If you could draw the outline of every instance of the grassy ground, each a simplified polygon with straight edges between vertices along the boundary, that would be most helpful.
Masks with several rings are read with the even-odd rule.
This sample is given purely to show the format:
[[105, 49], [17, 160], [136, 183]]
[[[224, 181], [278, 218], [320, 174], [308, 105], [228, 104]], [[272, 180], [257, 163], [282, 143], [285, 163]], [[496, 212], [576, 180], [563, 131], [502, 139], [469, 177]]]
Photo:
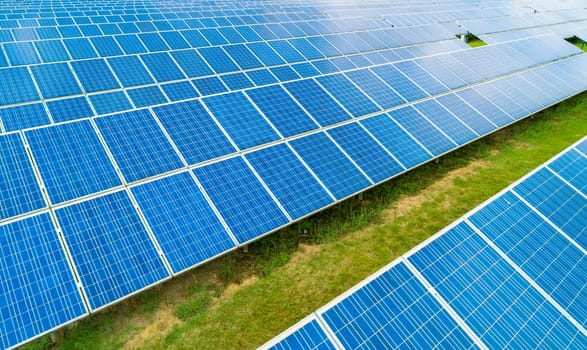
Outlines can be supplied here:
[[469, 46], [474, 47], [478, 47], [488, 45], [485, 42], [479, 39], [473, 39], [475, 40], [470, 40], [467, 42]]
[[366, 192], [362, 200], [354, 198], [252, 244], [248, 253], [234, 252], [77, 323], [58, 333], [54, 344], [47, 336], [27, 345], [27, 349], [248, 349], [260, 345], [419, 243], [574, 142], [587, 134], [587, 92], [454, 152], [436, 162], [430, 163]]

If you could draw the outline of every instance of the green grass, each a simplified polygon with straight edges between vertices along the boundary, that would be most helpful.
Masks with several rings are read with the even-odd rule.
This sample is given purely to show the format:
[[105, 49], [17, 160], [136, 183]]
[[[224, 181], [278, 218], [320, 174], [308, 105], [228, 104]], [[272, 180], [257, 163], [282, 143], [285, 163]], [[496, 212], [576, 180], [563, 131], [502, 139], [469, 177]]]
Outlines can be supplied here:
[[[441, 158], [439, 162], [432, 162], [366, 192], [361, 200], [352, 198], [250, 245], [248, 254], [238, 250], [200, 268], [196, 269], [138, 296], [81, 321], [77, 325], [60, 332], [57, 343], [53, 344], [45, 337], [26, 346], [30, 349], [106, 349], [122, 347], [129, 339], [140, 338], [138, 344], [145, 349], [248, 349], [260, 345], [458, 218], [471, 209], [568, 146], [587, 134], [587, 93], [578, 96]], [[140, 335], [145, 326], [156, 322], [161, 309], [170, 309], [175, 325], [147, 335]]]
[[473, 39], [475, 40], [470, 40], [467, 42], [469, 46], [474, 47], [478, 47], [488, 45], [485, 42], [479, 39]]

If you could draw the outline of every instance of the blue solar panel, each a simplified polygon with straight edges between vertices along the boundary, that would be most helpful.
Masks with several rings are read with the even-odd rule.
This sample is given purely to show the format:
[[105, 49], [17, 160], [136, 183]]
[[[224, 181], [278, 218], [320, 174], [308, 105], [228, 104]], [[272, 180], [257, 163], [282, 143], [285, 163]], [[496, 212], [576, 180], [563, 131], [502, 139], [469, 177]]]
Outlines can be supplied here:
[[373, 72], [376, 74], [389, 85], [402, 97], [409, 102], [428, 97], [428, 94], [419, 87], [412, 81], [393, 66], [391, 65], [385, 65], [372, 68]]
[[83, 59], [98, 58], [98, 55], [91, 44], [87, 38], [76, 38], [74, 39], [67, 39], [63, 40], [64, 43], [71, 56], [74, 60]]
[[198, 79], [192, 81], [194, 85], [202, 96], [217, 94], [228, 91], [228, 89], [221, 79], [217, 77], [210, 77], [206, 78]]
[[168, 101], [158, 86], [149, 86], [147, 87], [132, 89], [127, 90], [127, 93], [135, 107], [139, 108], [167, 103]]
[[321, 77], [317, 79], [320, 84], [338, 100], [354, 117], [358, 117], [364, 115], [381, 110], [347, 78], [342, 74], [336, 74]]
[[48, 213], [44, 213], [0, 226], [0, 291], [0, 330], [0, 348], [10, 348], [80, 317], [87, 313], [79, 290], [61, 244], [56, 230]]
[[356, 193], [372, 184], [363, 174], [349, 159], [324, 133], [319, 133], [291, 141], [291, 144], [295, 150], [315, 173], [318, 177], [336, 197], [337, 199], [341, 199]]
[[246, 69], [259, 68], [263, 66], [263, 65], [249, 49], [245, 45], [240, 44], [236, 45], [230, 45], [224, 47], [226, 51], [241, 68], [242, 69]]
[[506, 125], [512, 122], [513, 120], [509, 115], [477, 91], [473, 89], [466, 89], [458, 92], [455, 94], [458, 96], [464, 101], [468, 103], [483, 115], [487, 119], [491, 122], [499, 127]]
[[185, 102], [172, 104], [154, 108], [153, 110], [187, 162], [190, 164], [194, 164], [234, 152], [235, 149], [218, 126], [206, 111], [199, 101], [189, 101]]
[[583, 326], [587, 321], [587, 316], [584, 312], [584, 307], [587, 303], [587, 291], [579, 281], [587, 281], [587, 261], [584, 253], [538, 215], [511, 193], [506, 193], [479, 211], [475, 215], [471, 216], [470, 221], [505, 253], [573, 317]]
[[329, 130], [328, 133], [356, 163], [374, 182], [381, 182], [405, 170], [390, 154], [357, 123], [352, 123]]
[[571, 150], [560, 157], [547, 166], [566, 181], [583, 193], [585, 195], [587, 195], [587, 177], [584, 175], [587, 174], [587, 157], [574, 150]]
[[315, 211], [332, 203], [333, 200], [301, 162], [285, 144], [280, 144], [275, 146], [257, 151], [246, 155], [247, 159], [293, 219], [296, 219]]
[[436, 95], [447, 91], [449, 89], [441, 83], [414, 62], [412, 61], [404, 61], [393, 64], [395, 67], [407, 76], [430, 95]]
[[302, 80], [285, 84], [284, 86], [321, 126], [325, 126], [349, 119], [352, 117], [313, 80]]
[[172, 102], [194, 98], [199, 96], [199, 94], [191, 83], [186, 81], [181, 82], [171, 83], [161, 85], [161, 87], [168, 98]]
[[44, 128], [32, 130], [25, 133], [37, 166], [52, 203], [59, 203], [108, 189], [121, 184], [120, 180], [92, 126], [87, 120]]
[[513, 120], [518, 120], [528, 115], [530, 112], [520, 105], [513, 99], [512, 99], [498, 89], [490, 83], [476, 86], [474, 89], [494, 103], [497, 106], [508, 113]]
[[404, 264], [399, 263], [354, 291], [343, 299], [321, 313], [321, 315], [343, 346], [348, 349], [424, 349], [439, 348], [468, 349], [477, 347], [440, 304], [409, 270]]
[[47, 106], [52, 118], [55, 122], [59, 122], [80, 119], [95, 115], [85, 97], [77, 97], [73, 98], [47, 102]]
[[238, 71], [239, 69], [232, 59], [228, 56], [222, 48], [218, 47], [212, 47], [210, 48], [205, 48], [199, 49], [199, 52], [208, 63], [211, 67], [216, 73], [225, 73], [229, 72]]
[[6, 53], [7, 57], [10, 62], [12, 66], [17, 66], [31, 64], [40, 63], [40, 60], [38, 56], [32, 43], [30, 42], [18, 42], [14, 43], [5, 43], [3, 46]]
[[51, 98], [77, 94], [82, 92], [68, 65], [64, 63], [57, 63], [59, 64], [40, 65], [31, 67], [31, 70], [35, 79], [44, 98]]
[[376, 116], [362, 120], [361, 123], [397, 160], [407, 168], [411, 168], [432, 158], [432, 155], [429, 153], [386, 114]]
[[182, 79], [186, 79], [184, 75], [179, 68], [174, 62], [171, 57], [168, 53], [153, 53], [149, 54], [144, 54], [140, 56], [141, 59], [152, 74], [157, 82], [163, 82]]
[[581, 336], [579, 330], [568, 320], [486, 243], [465, 223], [461, 223], [444, 234], [411, 256], [409, 260], [421, 273], [489, 348], [519, 347], [578, 348], [587, 343], [587, 338]]
[[209, 97], [204, 99], [204, 101], [214, 115], [222, 125], [240, 149], [244, 149], [275, 140], [279, 138], [277, 134], [269, 124], [241, 91], [228, 94]]
[[71, 65], [84, 89], [87, 92], [92, 92], [118, 88], [120, 87], [116, 79], [103, 59], [96, 59], [92, 60], [72, 61]]
[[254, 89], [247, 91], [248, 95], [264, 114], [285, 138], [293, 135], [318, 128], [318, 126], [302, 108], [296, 104], [295, 100], [279, 85], [273, 85], [265, 87]]
[[361, 70], [356, 70], [345, 73], [348, 77], [354, 83], [369, 96], [382, 108], [386, 109], [403, 104], [406, 102], [394, 91], [371, 71], [367, 69], [363, 69]]
[[104, 114], [108, 114], [132, 109], [133, 108], [130, 101], [127, 96], [123, 91], [114, 91], [116, 92], [103, 93], [89, 96], [90, 101], [98, 115]]
[[149, 111], [144, 109], [96, 119], [95, 121], [107, 145], [127, 182], [132, 182], [180, 168], [184, 165]]
[[47, 63], [63, 61], [66, 61], [71, 59], [61, 40], [49, 40], [45, 41], [36, 41], [35, 46], [40, 55], [43, 62]]
[[109, 58], [108, 63], [116, 75], [123, 86], [126, 87], [136, 86], [154, 83], [154, 80], [137, 56], [125, 56], [121, 57]]
[[172, 176], [130, 188], [139, 206], [154, 234], [174, 273], [180, 272], [234, 247], [235, 245], [194, 181], [188, 172]]
[[413, 62], [420, 66], [442, 83], [450, 89], [456, 89], [463, 86], [467, 85], [467, 83], [449, 70], [444, 68], [434, 57], [425, 57], [427, 58], [418, 59]]
[[30, 128], [37, 126], [45, 125], [50, 123], [50, 120], [42, 103], [35, 103], [33, 104], [21, 105], [13, 107], [4, 108], [0, 109], [0, 119], [2, 122], [6, 131], [12, 131]]
[[404, 128], [424, 146], [430, 152], [435, 155], [441, 154], [455, 147], [455, 143], [443, 134], [424, 117], [420, 114], [412, 107], [406, 107], [399, 110], [394, 111], [390, 113], [393, 119]]
[[585, 249], [587, 246], [587, 199], [564, 182], [548, 169], [542, 169], [515, 187], [514, 190], [539, 211], [567, 234]]
[[209, 75], [213, 74], [211, 69], [202, 58], [195, 50], [184, 50], [180, 51], [175, 51], [171, 52], [171, 55], [188, 77], [192, 78], [197, 77]]
[[497, 125], [488, 120], [481, 114], [467, 104], [455, 94], [449, 94], [436, 98], [436, 100], [478, 134], [483, 135], [493, 131], [497, 128]]
[[435, 100], [428, 100], [414, 105], [416, 109], [454, 141], [459, 144], [464, 144], [480, 136], [472, 130]]
[[4, 219], [23, 214], [46, 206], [42, 194], [27, 153], [20, 135], [15, 133], [0, 136], [0, 159], [2, 159], [2, 172], [0, 172], [0, 187], [2, 190], [2, 195], [0, 198], [0, 219]]
[[119, 191], [111, 194], [61, 208], [56, 210], [56, 215], [61, 227], [73, 261], [91, 307], [94, 310], [125, 297], [130, 294], [168, 277], [169, 274], [162, 260], [126, 191]]
[[282, 212], [244, 161], [239, 156], [193, 170], [197, 177], [201, 182], [205, 190], [212, 199], [221, 215], [224, 219], [237, 239], [241, 243], [246, 242], [287, 223], [288, 219]]
[[[442, 92], [486, 79], [491, 82], [459, 91], [450, 110], [477, 131], [483, 116], [496, 123], [479, 131], [481, 135], [587, 88], [586, 59], [574, 46], [553, 36], [519, 40], [473, 49], [453, 36], [460, 30], [455, 21], [464, 18], [508, 15], [512, 8], [466, 11], [441, 5], [427, 9], [365, 3], [360, 6], [335, 4], [310, 6], [262, 3], [246, 8], [236, 3], [183, 4], [180, 10], [160, 3], [137, 6], [53, 2], [49, 5], [12, 4], [0, 10], [0, 68], [0, 85], [0, 132], [33, 129], [24, 133], [33, 150], [22, 155], [22, 162], [30, 156], [43, 185], [47, 186], [47, 199], [29, 208], [23, 199], [21, 214], [6, 213], [8, 220], [49, 206], [58, 208], [122, 188], [122, 182], [132, 182], [130, 188], [159, 184], [161, 177], [214, 165], [225, 170], [232, 181], [231, 168], [239, 169], [262, 196], [246, 195], [241, 203], [217, 205], [226, 198], [202, 192], [197, 205], [208, 205], [222, 223], [222, 215], [233, 216], [232, 225], [241, 220], [254, 221], [255, 210], [263, 211], [263, 204], [279, 211], [275, 221], [250, 224], [250, 231], [242, 230], [239, 242], [256, 238], [295, 219], [326, 207], [336, 199], [344, 198], [474, 139], [474, 135], [441, 107], [430, 101], [420, 105], [421, 114], [412, 106], [348, 125], [353, 116], [363, 120], [369, 115], [431, 97]], [[188, 259], [169, 268], [174, 272], [230, 249], [234, 244]], [[563, 217], [554, 212], [548, 217], [580, 236], [578, 218]], [[558, 190], [564, 193], [582, 186], [575, 177]], [[168, 187], [195, 186], [183, 175], [185, 181], [170, 180]], [[223, 166], [237, 152], [245, 165]], [[249, 184], [239, 183], [226, 193], [239, 193]], [[254, 210], [235, 215], [230, 212], [253, 204]], [[161, 215], [182, 216], [169, 208]], [[214, 243], [206, 240], [197, 242], [201, 248]], [[173, 102], [199, 98], [204, 98], [172, 106]], [[158, 212], [140, 217], [147, 222]], [[2, 176], [9, 177], [14, 172], [11, 167]], [[208, 184], [216, 181], [211, 171]], [[110, 116], [104, 115], [122, 112], [129, 114]], [[422, 106], [434, 106], [425, 113]], [[167, 237], [162, 231], [153, 236]], [[36, 186], [35, 175], [29, 179]]]
[[0, 105], [5, 105], [37, 100], [40, 98], [34, 85], [33, 81], [26, 68], [20, 67], [15, 68], [10, 68], [0, 69], [0, 92]]
[[297, 329], [278, 343], [270, 347], [271, 350], [295, 350], [299, 349], [318, 350], [335, 350], [336, 348], [334, 344], [329, 340], [325, 332], [319, 325], [315, 319], [308, 322], [308, 323]]

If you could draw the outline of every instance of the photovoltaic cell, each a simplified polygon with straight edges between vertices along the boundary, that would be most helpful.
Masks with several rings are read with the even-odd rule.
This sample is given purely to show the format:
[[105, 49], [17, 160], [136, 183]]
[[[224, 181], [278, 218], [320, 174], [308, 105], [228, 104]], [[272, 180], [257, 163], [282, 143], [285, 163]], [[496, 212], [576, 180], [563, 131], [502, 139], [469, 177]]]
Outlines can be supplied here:
[[137, 56], [124, 56], [122, 57], [109, 58], [108, 63], [116, 75], [123, 86], [126, 87], [136, 86], [154, 83], [153, 79], [145, 67]]
[[465, 222], [456, 226], [411, 256], [409, 260], [431, 284], [434, 289], [439, 293], [489, 348], [503, 348], [507, 346], [567, 348], [581, 347], [587, 340], [573, 324], [567, 319], [488, 245]]
[[182, 173], [133, 187], [131, 190], [136, 199], [138, 204], [170, 264], [175, 274], [182, 271], [236, 246], [188, 172]]
[[94, 60], [72, 61], [71, 65], [80, 81], [85, 92], [92, 92], [118, 88], [120, 87], [116, 79], [103, 59], [94, 59]]
[[278, 85], [273, 85], [246, 91], [247, 94], [284, 137], [288, 137], [300, 133], [318, 128], [318, 126], [301, 107], [297, 105], [294, 99], [288, 94], [284, 88]]
[[515, 187], [514, 190], [534, 207], [561, 229], [581, 246], [587, 250], [587, 199], [559, 178], [551, 171], [547, 169], [542, 169]]
[[327, 187], [333, 193], [338, 200], [358, 192], [366, 187], [370, 186], [370, 182], [359, 170], [329, 138], [325, 133], [319, 133], [291, 141], [290, 143], [294, 149]]
[[107, 114], [128, 110], [133, 108], [126, 94], [122, 91], [117, 91], [113, 92], [98, 94], [89, 96], [90, 101], [98, 115]]
[[0, 294], [0, 330], [0, 348], [11, 348], [31, 338], [79, 318], [87, 313], [73, 274], [61, 245], [57, 232], [48, 213], [44, 213], [0, 226]]
[[277, 134], [269, 124], [245, 96], [241, 91], [233, 93], [209, 97], [204, 99], [205, 104], [209, 107], [211, 111], [231, 137], [240, 149], [244, 149], [275, 140], [279, 138]]
[[344, 347], [348, 349], [383, 349], [418, 348], [422, 349], [441, 348], [468, 349], [477, 347], [464, 331], [407, 268], [403, 263], [399, 263], [356, 290], [335, 305], [322, 312], [322, 316]]
[[342, 74], [336, 74], [334, 75], [329, 75], [317, 78], [318, 82], [340, 102], [354, 117], [357, 117], [381, 110], [347, 78]]
[[33, 66], [30, 68], [44, 98], [52, 98], [77, 94], [81, 94], [81, 90], [68, 65], [64, 63], [60, 63], [54, 64]]
[[40, 99], [35, 87], [33, 81], [26, 68], [20, 67], [10, 68], [0, 69], [0, 94], [0, 105], [14, 104], [23, 102], [32, 101]]
[[213, 201], [221, 215], [224, 219], [237, 239], [241, 243], [246, 242], [287, 223], [288, 219], [282, 212], [244, 161], [239, 156], [200, 168], [196, 168], [194, 172]]
[[269, 188], [293, 219], [297, 219], [333, 202], [333, 200], [308, 170], [304, 166], [286, 144], [281, 144], [250, 153], [245, 156]]
[[548, 165], [548, 167], [560, 176], [566, 181], [583, 193], [585, 195], [587, 195], [587, 176], [584, 175], [587, 173], [587, 157], [574, 150], [571, 150], [560, 157]]
[[405, 103], [405, 101], [394, 91], [371, 71], [367, 69], [360, 70], [356, 70], [345, 73], [349, 79], [353, 81], [356, 85], [376, 102], [381, 108], [388, 109]]
[[313, 80], [302, 80], [285, 84], [284, 86], [317, 122], [324, 126], [351, 119], [351, 116], [329, 95]]
[[385, 65], [372, 68], [373, 72], [376, 74], [395, 90], [399, 95], [409, 102], [421, 99], [426, 97], [429, 95], [419, 87], [412, 81], [405, 76], [392, 65]]
[[328, 338], [325, 332], [319, 325], [315, 319], [308, 322], [308, 323], [301, 327], [281, 341], [270, 348], [272, 350], [295, 350], [299, 349], [318, 350], [335, 350], [336, 348]]
[[47, 107], [52, 117], [55, 122], [60, 122], [80, 119], [92, 116], [94, 114], [88, 102], [85, 97], [77, 97], [73, 98], [52, 101], [47, 103]]
[[50, 124], [50, 120], [42, 103], [35, 103], [33, 104], [22, 105], [0, 109], [0, 119], [2, 122], [6, 131], [14, 131]]
[[587, 281], [587, 260], [582, 252], [538, 215], [511, 193], [506, 193], [470, 217], [470, 221], [516, 263], [526, 273], [571, 315], [583, 326], [587, 321], [587, 316], [583, 311], [584, 306], [587, 302], [587, 291], [579, 281]]
[[480, 135], [484, 135], [495, 130], [497, 126], [467, 104], [455, 94], [449, 94], [436, 98], [436, 100], [473, 130]]
[[132, 182], [179, 168], [183, 166], [181, 161], [162, 131], [148, 110], [144, 109], [96, 119], [96, 123], [105, 141], [127, 182]]
[[412, 107], [406, 107], [390, 113], [391, 117], [400, 125], [405, 129], [425, 147], [430, 152], [435, 155], [441, 154], [453, 148], [454, 148], [455, 143], [448, 138], [436, 128], [425, 118]]
[[153, 75], [157, 82], [163, 82], [182, 79], [185, 79], [185, 77], [178, 67], [167, 53], [153, 53], [149, 54], [144, 54], [140, 56], [145, 65]]
[[55, 210], [73, 261], [92, 310], [96, 309], [125, 297], [170, 276], [161, 258], [140, 219], [126, 191], [120, 191]]
[[428, 100], [414, 105], [415, 108], [433, 123], [436, 127], [442, 131], [458, 144], [464, 144], [480, 136], [447, 110], [435, 100]]
[[386, 114], [376, 116], [365, 119], [360, 122], [397, 160], [407, 168], [411, 168], [432, 158], [430, 154]]
[[328, 133], [334, 140], [355, 162], [374, 182], [381, 182], [405, 170], [391, 155], [357, 123], [352, 123], [329, 130]]
[[52, 203], [59, 203], [111, 188], [120, 185], [121, 183], [105, 151], [89, 121], [80, 121], [27, 131], [25, 133], [37, 166]]
[[0, 136], [0, 159], [2, 159], [2, 164], [0, 174], [0, 187], [2, 190], [2, 195], [0, 198], [0, 220], [23, 214], [46, 206], [37, 180], [22, 140], [19, 134], [14, 133]]
[[230, 142], [199, 101], [187, 101], [182, 103], [170, 104], [154, 108], [154, 112], [184, 157], [189, 164], [194, 164], [234, 152], [235, 149]]

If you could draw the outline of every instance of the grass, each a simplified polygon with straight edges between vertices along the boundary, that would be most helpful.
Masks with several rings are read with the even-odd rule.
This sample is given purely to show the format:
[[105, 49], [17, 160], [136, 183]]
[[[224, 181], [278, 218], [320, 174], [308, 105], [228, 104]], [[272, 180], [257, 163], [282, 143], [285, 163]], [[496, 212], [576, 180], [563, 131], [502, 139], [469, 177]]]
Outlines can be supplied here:
[[485, 42], [479, 39], [472, 39], [474, 40], [470, 40], [467, 42], [469, 46], [474, 47], [478, 47], [488, 45]]
[[163, 349], [246, 349], [260, 345], [458, 218], [483, 201], [587, 134], [587, 92], [569, 100], [441, 158], [439, 162], [431, 162], [364, 193], [363, 200], [352, 198], [250, 245], [248, 253], [236, 251], [77, 323], [58, 333], [56, 344], [46, 337], [24, 346], [29, 349], [100, 349], [123, 348]]

